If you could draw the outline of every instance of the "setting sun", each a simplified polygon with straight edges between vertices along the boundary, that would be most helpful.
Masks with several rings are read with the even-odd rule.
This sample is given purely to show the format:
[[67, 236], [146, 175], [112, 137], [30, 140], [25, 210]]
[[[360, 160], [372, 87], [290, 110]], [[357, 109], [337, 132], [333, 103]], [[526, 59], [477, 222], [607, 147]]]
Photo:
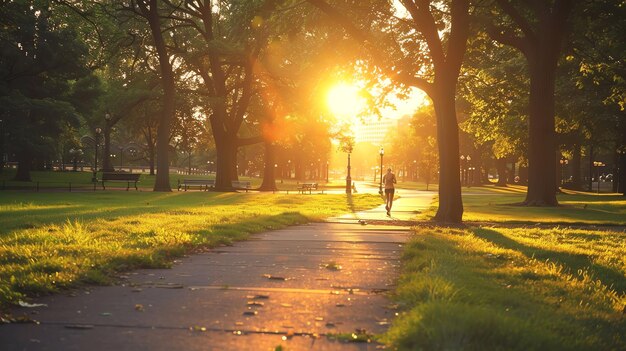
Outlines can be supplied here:
[[364, 109], [365, 105], [364, 99], [359, 94], [359, 89], [353, 85], [345, 83], [339, 83], [330, 89], [327, 95], [327, 103], [332, 113], [338, 117], [348, 118], [353, 117], [359, 113], [360, 111]]

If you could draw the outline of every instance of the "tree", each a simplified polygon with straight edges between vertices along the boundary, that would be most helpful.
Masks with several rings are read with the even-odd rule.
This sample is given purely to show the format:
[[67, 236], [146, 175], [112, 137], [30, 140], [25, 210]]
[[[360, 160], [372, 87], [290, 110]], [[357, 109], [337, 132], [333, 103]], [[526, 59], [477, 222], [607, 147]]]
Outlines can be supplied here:
[[51, 156], [50, 151], [54, 150], [55, 138], [65, 130], [72, 127], [78, 127], [79, 119], [75, 108], [70, 101], [71, 82], [91, 74], [85, 65], [87, 51], [64, 8], [51, 1], [43, 1], [35, 3], [10, 2], [0, 6], [0, 114], [3, 120], [3, 126], [8, 136], [6, 141], [18, 158], [18, 168], [15, 180], [30, 181], [30, 169], [34, 160]]
[[527, 61], [530, 78], [529, 113], [529, 169], [528, 190], [524, 204], [531, 206], [557, 206], [557, 201], [553, 177], [557, 174], [555, 160], [556, 149], [555, 132], [555, 84], [557, 64], [561, 54], [564, 39], [568, 30], [567, 21], [573, 7], [573, 0], [556, 0], [548, 2], [540, 1], [526, 2], [521, 5], [515, 5], [508, 0], [495, 0], [502, 12], [498, 18], [498, 23], [489, 27], [488, 30], [492, 38], [503, 44], [511, 46], [523, 53]]
[[[384, 13], [385, 19], [375, 18], [382, 28], [372, 28], [373, 33], [368, 29], [359, 26], [350, 18], [356, 14], [342, 11], [323, 0], [307, 0], [335, 20], [354, 38], [362, 42], [371, 54], [372, 60], [389, 78], [402, 85], [416, 87], [426, 92], [433, 102], [437, 118], [437, 134], [440, 163], [439, 207], [434, 219], [446, 222], [461, 222], [463, 210], [461, 195], [459, 173], [459, 147], [458, 126], [456, 112], [456, 88], [469, 34], [469, 0], [438, 1], [434, 2], [423, 0], [400, 0], [407, 13], [405, 17], [394, 16], [393, 9], [376, 7], [376, 13]], [[394, 25], [395, 31], [386, 30], [389, 23]], [[356, 10], [357, 6], [349, 9]]]
[[169, 179], [169, 149], [171, 122], [174, 117], [175, 107], [175, 94], [176, 92], [175, 81], [171, 59], [172, 58], [167, 46], [163, 33], [162, 19], [158, 5], [157, 0], [139, 0], [130, 2], [129, 9], [146, 20], [152, 33], [153, 41], [157, 54], [160, 70], [161, 85], [163, 90], [162, 108], [157, 129], [157, 174], [154, 187], [154, 191], [160, 191], [167, 192], [171, 191]]

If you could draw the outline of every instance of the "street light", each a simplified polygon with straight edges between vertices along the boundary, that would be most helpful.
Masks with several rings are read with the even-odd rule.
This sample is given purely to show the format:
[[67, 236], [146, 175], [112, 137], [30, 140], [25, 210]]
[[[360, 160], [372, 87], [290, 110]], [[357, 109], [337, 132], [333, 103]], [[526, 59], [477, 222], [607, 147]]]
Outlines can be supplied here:
[[97, 182], [97, 178], [98, 160], [98, 156], [99, 140], [102, 130], [100, 127], [96, 127], [98, 128], [95, 128], [95, 143], [94, 141], [95, 147], [94, 167], [93, 171], [92, 182], [95, 183]]
[[329, 181], [329, 161], [326, 161], [326, 183], [330, 182]]
[[382, 181], [383, 165], [383, 161], [384, 149], [381, 145], [379, 152], [380, 156], [380, 177], [379, 190], [379, 194], [381, 195], [383, 194], [382, 187]]

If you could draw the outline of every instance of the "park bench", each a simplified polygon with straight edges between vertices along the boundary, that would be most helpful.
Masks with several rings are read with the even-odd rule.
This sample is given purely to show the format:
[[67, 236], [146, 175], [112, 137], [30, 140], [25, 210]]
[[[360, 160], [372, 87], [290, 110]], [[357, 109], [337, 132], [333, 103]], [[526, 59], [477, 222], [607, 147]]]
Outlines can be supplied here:
[[215, 180], [211, 179], [183, 179], [182, 182], [179, 178], [178, 183], [178, 191], [180, 191], [182, 187], [186, 192], [188, 188], [193, 187], [198, 187], [207, 191], [211, 188], [215, 188]]
[[309, 191], [309, 194], [311, 194], [313, 190], [317, 190], [318, 188], [318, 184], [316, 183], [300, 183], [298, 187], [298, 192], [303, 194], [307, 191]]
[[251, 183], [248, 181], [231, 181], [231, 183], [232, 187], [238, 190], [245, 190], [247, 193], [250, 188], [251, 190]]
[[[138, 190], [137, 183], [139, 180], [140, 174], [127, 173], [107, 172], [102, 173], [102, 179], [100, 180], [102, 184], [102, 189], [105, 190], [105, 182], [127, 182], [127, 192], [129, 189], [132, 182], [136, 190]], [[95, 184], [94, 187], [95, 190]]]

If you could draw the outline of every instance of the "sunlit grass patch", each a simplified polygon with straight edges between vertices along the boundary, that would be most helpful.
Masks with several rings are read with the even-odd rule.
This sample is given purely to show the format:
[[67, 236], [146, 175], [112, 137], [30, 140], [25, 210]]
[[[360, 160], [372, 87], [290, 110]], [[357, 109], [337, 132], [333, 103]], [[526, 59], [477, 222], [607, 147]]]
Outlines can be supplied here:
[[[527, 223], [578, 224], [613, 225], [626, 225], [626, 198], [618, 194], [593, 194], [568, 191], [557, 196], [560, 206], [556, 207], [529, 207], [518, 205], [524, 201], [526, 188], [521, 186], [510, 186], [503, 188], [490, 186], [463, 189], [463, 201], [464, 209], [463, 220], [470, 222], [494, 222]], [[421, 215], [420, 219], [431, 219], [435, 215], [437, 208], [437, 202], [432, 207]]]
[[205, 193], [140, 193], [103, 192], [99, 193], [54, 194], [48, 193], [5, 193], [14, 196], [0, 198], [0, 206], [7, 208], [17, 207], [48, 208], [44, 211], [0, 212], [0, 221], [4, 224], [0, 229], [0, 303], [14, 302], [28, 295], [52, 292], [82, 283], [108, 284], [113, 273], [139, 267], [167, 267], [174, 257], [198, 247], [213, 247], [217, 245], [229, 245], [238, 240], [246, 239], [249, 234], [322, 219], [337, 214], [374, 207], [380, 204], [380, 197], [372, 195], [355, 195], [348, 201], [344, 195], [320, 195], [310, 196], [269, 194]]
[[626, 307], [626, 264], [626, 238], [623, 233], [601, 231], [561, 229], [512, 229], [476, 228], [463, 230], [453, 229], [424, 229], [416, 229], [416, 235], [405, 248], [403, 259], [403, 272], [395, 297], [404, 309], [385, 336], [385, 341], [405, 350], [424, 349], [507, 349], [515, 350], [542, 349], [622, 349], [626, 347], [626, 339], [623, 335], [626, 325], [623, 312]]

